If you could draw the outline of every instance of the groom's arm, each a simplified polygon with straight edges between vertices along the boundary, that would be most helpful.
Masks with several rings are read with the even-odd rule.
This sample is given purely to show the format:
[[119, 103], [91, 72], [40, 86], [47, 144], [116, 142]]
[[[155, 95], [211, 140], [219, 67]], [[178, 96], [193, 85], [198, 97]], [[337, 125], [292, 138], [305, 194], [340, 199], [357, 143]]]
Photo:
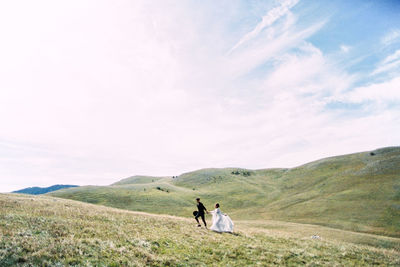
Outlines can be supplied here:
[[209, 213], [205, 206], [203, 204], [204, 209], [208, 215], [208, 213]]

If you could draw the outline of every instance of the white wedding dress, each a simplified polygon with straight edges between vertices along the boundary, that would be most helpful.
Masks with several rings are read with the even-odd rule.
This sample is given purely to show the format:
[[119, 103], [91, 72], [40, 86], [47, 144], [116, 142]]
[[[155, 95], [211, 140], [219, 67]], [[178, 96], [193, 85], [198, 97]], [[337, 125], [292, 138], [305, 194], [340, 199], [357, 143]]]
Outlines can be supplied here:
[[212, 215], [212, 225], [210, 229], [217, 232], [228, 232], [232, 233], [233, 231], [233, 227], [234, 225], [232, 221], [228, 215], [222, 213], [219, 208], [217, 208], [213, 211], [211, 211]]

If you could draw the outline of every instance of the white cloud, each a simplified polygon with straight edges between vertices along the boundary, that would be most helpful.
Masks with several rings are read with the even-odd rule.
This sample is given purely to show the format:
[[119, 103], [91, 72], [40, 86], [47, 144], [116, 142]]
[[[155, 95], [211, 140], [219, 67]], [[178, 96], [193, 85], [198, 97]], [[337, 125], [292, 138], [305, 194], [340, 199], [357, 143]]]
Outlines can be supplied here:
[[390, 63], [392, 62], [400, 59], [400, 50], [398, 50], [396, 51], [392, 54], [385, 58], [382, 63], [385, 64]]
[[271, 89], [276, 87], [276, 91], [288, 91], [298, 95], [307, 94], [312, 94], [315, 96], [323, 96], [327, 94], [335, 94], [348, 88], [352, 82], [352, 77], [334, 68], [320, 50], [308, 43], [304, 42], [302, 45], [298, 46], [300, 53], [289, 53], [281, 59], [280, 63], [270, 75], [266, 78], [264, 86]]
[[256, 37], [262, 31], [267, 27], [272, 25], [274, 23], [280, 18], [286, 15], [290, 15], [290, 9], [294, 6], [300, 1], [298, 0], [286, 0], [281, 2], [279, 6], [272, 9], [265, 15], [262, 18], [261, 22], [259, 22], [253, 30], [249, 32], [245, 35], [234, 45], [230, 51], [231, 52], [233, 51], [243, 44]]
[[345, 102], [356, 103], [370, 102], [370, 101], [374, 102], [383, 103], [390, 103], [400, 101], [400, 77], [396, 77], [388, 81], [377, 83], [373, 83], [369, 85], [365, 86], [358, 87], [347, 93], [342, 95], [337, 100]]
[[351, 47], [346, 45], [342, 45], [341, 44], [340, 49], [343, 53], [348, 53], [351, 49]]
[[400, 50], [397, 50], [392, 54], [388, 56], [383, 60], [379, 64], [376, 69], [372, 72], [372, 75], [374, 75], [378, 74], [395, 70], [400, 67]]
[[381, 38], [381, 43], [386, 46], [390, 45], [396, 42], [400, 39], [400, 30], [398, 29], [393, 29], [389, 31]]

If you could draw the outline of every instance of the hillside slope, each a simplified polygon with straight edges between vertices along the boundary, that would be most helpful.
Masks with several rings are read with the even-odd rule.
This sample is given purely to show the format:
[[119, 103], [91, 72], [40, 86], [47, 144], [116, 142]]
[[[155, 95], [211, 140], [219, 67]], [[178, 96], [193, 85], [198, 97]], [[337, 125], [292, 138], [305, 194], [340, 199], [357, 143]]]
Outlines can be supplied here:
[[[276, 265], [303, 266], [325, 265], [330, 266], [400, 265], [400, 239], [347, 232], [314, 226], [311, 231], [322, 235], [321, 239], [310, 239], [309, 225], [295, 225], [273, 222], [256, 225], [252, 222], [244, 222], [236, 221], [236, 234], [219, 234], [196, 227], [192, 220], [178, 217], [155, 215], [121, 210], [79, 202], [43, 196], [12, 195], [0, 194], [0, 266], [185, 266], [253, 266], [257, 265], [270, 266]], [[348, 240], [340, 240], [343, 236]]]
[[373, 233], [400, 237], [400, 147], [392, 147], [371, 151], [323, 159], [291, 169], [248, 170], [235, 168], [217, 169], [205, 169], [183, 174], [176, 178], [148, 177], [144, 180], [138, 179], [124, 180], [111, 186], [99, 187], [82, 187], [54, 192], [50, 195], [125, 209], [183, 216], [190, 216], [195, 207], [194, 198], [199, 196], [210, 210], [215, 202], [221, 203], [222, 210], [230, 214], [233, 219], [244, 219], [249, 220], [268, 219], [317, 224], [354, 231]]

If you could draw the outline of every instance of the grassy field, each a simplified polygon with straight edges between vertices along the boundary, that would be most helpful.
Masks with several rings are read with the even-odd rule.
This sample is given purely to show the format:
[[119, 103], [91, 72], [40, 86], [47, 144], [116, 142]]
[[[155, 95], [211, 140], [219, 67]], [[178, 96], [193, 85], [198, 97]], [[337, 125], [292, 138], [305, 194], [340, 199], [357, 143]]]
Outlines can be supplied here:
[[139, 176], [128, 178], [109, 186], [90, 186], [58, 191], [50, 194], [54, 196], [130, 210], [189, 217], [195, 208], [194, 201], [195, 197], [201, 197], [205, 206], [211, 209], [216, 202], [220, 202], [222, 210], [236, 220], [274, 220], [322, 225], [334, 228], [396, 237], [400, 237], [400, 147], [390, 147], [366, 152], [323, 159], [291, 169], [279, 169], [249, 170], [236, 168], [216, 169], [205, 169], [180, 175], [176, 178]]
[[[193, 219], [163, 215], [158, 215], [135, 212], [45, 196], [34, 196], [11, 194], [0, 194], [0, 266], [206, 266], [270, 266], [277, 265], [300, 266], [364, 266], [369, 265], [400, 266], [400, 239], [345, 231], [319, 226], [263, 220], [235, 221], [235, 234], [219, 234], [197, 227]], [[320, 239], [311, 239], [310, 235], [320, 235]]]

